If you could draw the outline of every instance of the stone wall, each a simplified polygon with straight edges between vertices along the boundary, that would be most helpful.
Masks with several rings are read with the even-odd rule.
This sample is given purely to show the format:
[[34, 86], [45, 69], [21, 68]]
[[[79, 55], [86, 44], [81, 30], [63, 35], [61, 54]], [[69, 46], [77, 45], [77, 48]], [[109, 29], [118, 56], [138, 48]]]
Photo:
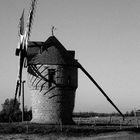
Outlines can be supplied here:
[[[72, 66], [60, 65], [32, 65], [28, 66], [28, 81], [32, 96], [32, 111], [33, 115], [32, 122], [38, 123], [59, 124], [71, 124], [73, 123], [72, 118], [72, 114], [74, 106], [75, 96], [75, 92], [78, 85], [77, 67]], [[45, 79], [41, 78], [35, 71], [33, 67], [35, 67]], [[53, 70], [54, 71], [54, 75], [53, 76], [49, 76], [49, 70]], [[49, 79], [50, 77], [53, 78], [53, 82], [44, 80], [46, 79], [50, 80]]]

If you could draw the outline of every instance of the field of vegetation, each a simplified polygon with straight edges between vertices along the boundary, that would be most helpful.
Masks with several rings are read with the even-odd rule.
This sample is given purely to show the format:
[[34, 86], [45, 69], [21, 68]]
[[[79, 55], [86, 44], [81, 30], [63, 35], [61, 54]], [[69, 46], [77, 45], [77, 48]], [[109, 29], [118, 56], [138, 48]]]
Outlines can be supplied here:
[[134, 111], [128, 112], [124, 115], [126, 116], [124, 120], [122, 120], [124, 119], [118, 115], [120, 114], [113, 113], [109, 114], [105, 113], [93, 113], [95, 112], [75, 113], [73, 115], [73, 120], [75, 121], [75, 125], [64, 125], [60, 124], [58, 125], [36, 124], [30, 123], [30, 121], [32, 117], [31, 110], [25, 109], [24, 123], [21, 123], [21, 118], [22, 114], [20, 109], [20, 105], [17, 100], [15, 105], [13, 105], [15, 100], [11, 99], [6, 99], [4, 103], [2, 105], [2, 109], [0, 112], [0, 140], [7, 139], [27, 139], [34, 140], [35, 138], [44, 140], [49, 139], [49, 140], [53, 139], [68, 140], [72, 138], [74, 140], [80, 139], [84, 139], [85, 138], [90, 140], [91, 139], [100, 136], [100, 139], [104, 138], [105, 134], [106, 135], [108, 140], [108, 136], [113, 136], [117, 134], [117, 138], [119, 135], [119, 140], [123, 139], [126, 135], [132, 139], [131, 137], [136, 136], [136, 140], [140, 138], [140, 117], [135, 117]]
[[107, 126], [109, 127], [114, 126], [118, 126], [121, 128], [119, 129], [126, 127], [138, 127], [136, 128], [140, 127], [140, 117], [125, 117], [125, 119], [121, 118], [123, 117], [118, 116], [114, 116], [100, 117], [96, 116], [94, 117], [76, 117], [74, 118], [75, 122], [79, 125], [83, 125], [96, 126], [94, 127], [99, 126], [103, 126], [107, 127]]
[[60, 136], [56, 135], [51, 135], [53, 134], [47, 135], [31, 134], [16, 134], [4, 135], [0, 135], [0, 140], [138, 140], [140, 139], [140, 135], [136, 133], [124, 132], [118, 132], [116, 133], [112, 133], [100, 134], [92, 136], [82, 136], [76, 137], [78, 136], [74, 136], [58, 135]]
[[51, 133], [69, 135], [90, 135], [95, 134], [108, 132], [125, 131], [132, 131], [139, 132], [140, 130], [140, 118], [138, 117], [126, 117], [124, 121], [123, 118], [118, 116], [106, 117], [97, 117], [99, 116], [91, 117], [84, 117], [80, 116], [82, 117], [75, 117], [73, 118], [76, 124], [77, 125], [61, 125], [63, 124], [57, 125], [53, 125], [39, 124], [35, 124], [28, 122], [20, 123], [22, 122], [16, 123], [18, 122], [12, 123], [0, 123], [0, 134], [24, 133], [29, 134], [49, 134]]
[[80, 117], [76, 116], [75, 115], [74, 120], [76, 123], [76, 125], [52, 125], [38, 124], [34, 124], [29, 122], [19, 123], [0, 123], [0, 140], [4, 140], [2, 139], [8, 140], [12, 139], [31, 140], [39, 140], [37, 139], [44, 140], [71, 140], [69, 139], [76, 140], [92, 140], [92, 139], [96, 140], [100, 139], [101, 140], [125, 140], [129, 139], [136, 140], [140, 139], [140, 118], [138, 117], [126, 117], [123, 121], [122, 117], [116, 116], [111, 116], [113, 117], [108, 116], [104, 117], [97, 117], [99, 116], [89, 117], [82, 116]]

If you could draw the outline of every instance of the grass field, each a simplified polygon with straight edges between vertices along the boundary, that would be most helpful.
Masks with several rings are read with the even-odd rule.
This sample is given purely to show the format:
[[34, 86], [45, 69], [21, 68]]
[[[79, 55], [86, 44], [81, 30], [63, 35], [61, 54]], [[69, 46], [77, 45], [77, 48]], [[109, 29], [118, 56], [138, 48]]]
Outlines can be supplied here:
[[14, 139], [27, 140], [39, 140], [37, 139], [44, 140], [71, 140], [69, 139], [76, 140], [98, 140], [96, 139], [105, 140], [128, 140], [126, 139], [139, 140], [140, 138], [140, 118], [130, 117], [126, 117], [124, 121], [121, 117], [117, 117], [113, 116], [114, 117], [74, 117], [74, 121], [76, 122], [76, 125], [56, 125], [38, 124], [34, 124], [29, 122], [19, 123], [0, 123], [0, 140]]
[[84, 117], [86, 118], [82, 117], [75, 117], [74, 119], [76, 123], [80, 125], [80, 124], [95, 125], [95, 126], [98, 125], [110, 125], [108, 126], [114, 125], [119, 126], [117, 125], [122, 126], [128, 126], [139, 127], [140, 123], [140, 117], [125, 117], [124, 121], [122, 117], [115, 116], [111, 116], [113, 117]]
[[51, 135], [53, 134], [47, 135], [31, 134], [16, 134], [4, 135], [0, 135], [0, 140], [139, 140], [140, 138], [140, 134], [125, 132], [118, 132], [116, 133], [111, 133], [101, 134], [93, 136], [78, 136], [80, 137], [69, 136]]
[[124, 121], [122, 117], [118, 117], [112, 116], [114, 117], [75, 117], [73, 118], [76, 123], [76, 125], [56, 125], [38, 124], [28, 122], [20, 123], [0, 123], [0, 134], [6, 134], [19, 133], [36, 134], [40, 133], [43, 134], [47, 134], [54, 133], [68, 135], [90, 135], [100, 133], [108, 132], [125, 131], [130, 131], [128, 130], [140, 132], [140, 118], [138, 117], [126, 117]]

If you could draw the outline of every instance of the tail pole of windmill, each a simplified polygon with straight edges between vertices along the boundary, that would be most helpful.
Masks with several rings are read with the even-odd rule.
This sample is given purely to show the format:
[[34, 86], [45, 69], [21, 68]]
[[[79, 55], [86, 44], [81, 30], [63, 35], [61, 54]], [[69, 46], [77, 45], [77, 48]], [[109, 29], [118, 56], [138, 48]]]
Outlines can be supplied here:
[[46, 41], [42, 42], [33, 41], [29, 41], [29, 37], [30, 37], [34, 14], [37, 1], [33, 0], [31, 2], [31, 7], [25, 31], [24, 30], [24, 11], [20, 19], [20, 38], [19, 47], [16, 51], [16, 53], [19, 57], [20, 62], [19, 65], [19, 71], [16, 89], [15, 98], [21, 95], [22, 75], [22, 69], [26, 63], [28, 79], [28, 85], [30, 89], [32, 102], [32, 118], [31, 122], [37, 123], [58, 124], [74, 124], [72, 117], [75, 101], [75, 96], [76, 90], [78, 86], [78, 67], [86, 74], [86, 76], [90, 79], [106, 98], [120, 114], [124, 117], [124, 116], [121, 112], [113, 102], [107, 95], [103, 90], [91, 76], [82, 66], [75, 58], [75, 51], [67, 50], [58, 40], [54, 35], [54, 31], [55, 27], [53, 26], [51, 31], [52, 35]]

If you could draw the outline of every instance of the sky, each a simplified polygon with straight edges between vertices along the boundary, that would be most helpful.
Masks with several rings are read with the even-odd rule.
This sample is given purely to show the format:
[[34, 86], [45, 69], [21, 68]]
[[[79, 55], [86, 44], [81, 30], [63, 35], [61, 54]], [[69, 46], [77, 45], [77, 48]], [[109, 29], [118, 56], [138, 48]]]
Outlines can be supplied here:
[[[54, 33], [57, 39], [69, 50], [75, 50], [76, 54], [76, 58], [92, 76], [122, 112], [130, 111], [134, 109], [140, 109], [140, 35], [140, 0], [38, 0], [36, 12], [34, 21], [30, 41], [45, 41], [51, 34], [51, 29], [52, 25], [56, 27], [56, 29]], [[15, 89], [18, 71], [18, 63], [19, 58], [15, 56], [15, 50], [19, 41], [18, 34], [18, 25], [23, 9], [25, 9], [25, 21], [27, 20], [30, 4], [30, 0], [0, 0], [0, 39], [1, 43], [0, 58], [0, 104], [2, 104], [6, 98], [13, 98], [15, 93]], [[95, 86], [85, 75], [82, 71], [78, 70], [78, 88], [76, 92], [75, 107], [74, 111], [112, 112], [117, 112], [112, 106]], [[26, 81], [25, 89], [25, 103], [29, 108], [31, 105], [31, 95]], [[25, 69], [23, 74], [25, 81], [27, 73]]]

